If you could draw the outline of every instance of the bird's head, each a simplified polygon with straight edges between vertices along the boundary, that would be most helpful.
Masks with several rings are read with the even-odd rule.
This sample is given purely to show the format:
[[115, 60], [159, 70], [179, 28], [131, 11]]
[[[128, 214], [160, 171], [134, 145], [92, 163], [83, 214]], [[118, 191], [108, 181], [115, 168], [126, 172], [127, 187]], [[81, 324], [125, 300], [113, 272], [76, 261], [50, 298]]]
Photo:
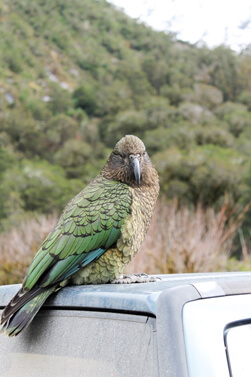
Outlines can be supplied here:
[[113, 179], [127, 184], [133, 187], [138, 187], [145, 184], [149, 184], [150, 172], [152, 170], [156, 171], [146, 151], [145, 145], [138, 137], [131, 135], [127, 135], [118, 141], [105, 166], [102, 172], [104, 176], [109, 179]]

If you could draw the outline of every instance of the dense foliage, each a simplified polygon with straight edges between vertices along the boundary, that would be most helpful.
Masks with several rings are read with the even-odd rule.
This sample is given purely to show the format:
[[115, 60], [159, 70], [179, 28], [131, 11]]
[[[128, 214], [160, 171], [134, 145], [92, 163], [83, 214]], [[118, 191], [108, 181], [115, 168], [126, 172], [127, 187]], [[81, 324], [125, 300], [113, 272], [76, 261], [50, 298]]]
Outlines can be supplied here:
[[123, 135], [133, 133], [142, 138], [160, 174], [162, 195], [168, 198], [178, 197], [180, 203], [196, 205], [200, 201], [204, 207], [222, 205], [226, 191], [231, 199], [243, 206], [251, 200], [251, 165], [251, 53], [247, 50], [238, 55], [224, 46], [211, 50], [205, 47], [194, 46], [175, 40], [173, 36], [157, 32], [131, 19], [103, 0], [42, 0], [38, 2], [30, 0], [0, 0], [0, 58], [1, 62], [0, 79], [0, 231], [17, 223], [28, 213], [50, 213], [61, 210], [69, 199], [81, 189], [101, 168], [115, 142]]

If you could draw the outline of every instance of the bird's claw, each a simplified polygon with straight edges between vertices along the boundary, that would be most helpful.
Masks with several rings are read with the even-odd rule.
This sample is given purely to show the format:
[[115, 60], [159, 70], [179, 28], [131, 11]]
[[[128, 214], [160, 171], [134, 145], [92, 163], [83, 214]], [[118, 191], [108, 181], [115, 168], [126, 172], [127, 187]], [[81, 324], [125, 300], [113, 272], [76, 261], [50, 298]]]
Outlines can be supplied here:
[[125, 284], [140, 283], [144, 283], [155, 282], [161, 280], [159, 277], [151, 276], [148, 275], [144, 273], [140, 273], [142, 274], [126, 274], [120, 275], [122, 276], [111, 281], [112, 284]]

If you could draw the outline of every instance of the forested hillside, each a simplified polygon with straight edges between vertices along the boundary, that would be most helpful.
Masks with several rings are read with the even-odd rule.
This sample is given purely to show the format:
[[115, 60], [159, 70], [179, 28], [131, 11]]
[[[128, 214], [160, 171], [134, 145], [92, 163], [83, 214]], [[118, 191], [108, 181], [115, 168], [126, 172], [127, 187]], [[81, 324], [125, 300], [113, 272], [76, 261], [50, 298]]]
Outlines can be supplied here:
[[[0, 0], [0, 198], [0, 230], [5, 231], [18, 224], [24, 219], [38, 213], [48, 214], [61, 211], [67, 201], [83, 187], [101, 168], [115, 142], [123, 135], [132, 133], [142, 138], [160, 174], [162, 197], [166, 199], [176, 198], [180, 204], [196, 205], [199, 201], [203, 207], [218, 207], [222, 205], [225, 194], [242, 208], [251, 200], [251, 53], [247, 50], [238, 55], [229, 49], [222, 46], [212, 50], [179, 42], [171, 35], [155, 31], [131, 19], [103, 0], [40, 0]], [[250, 215], [247, 211], [246, 223]]]

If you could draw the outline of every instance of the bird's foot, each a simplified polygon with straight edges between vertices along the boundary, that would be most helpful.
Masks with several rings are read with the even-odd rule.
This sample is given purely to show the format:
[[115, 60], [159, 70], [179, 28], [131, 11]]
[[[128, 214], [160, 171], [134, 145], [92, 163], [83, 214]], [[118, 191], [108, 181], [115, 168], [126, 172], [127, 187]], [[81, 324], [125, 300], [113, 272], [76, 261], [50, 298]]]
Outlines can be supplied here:
[[142, 273], [140, 274], [129, 274], [131, 275], [124, 274], [120, 277], [111, 281], [112, 284], [122, 284], [141, 283], [146, 283], [160, 281], [161, 279], [157, 277], [146, 275], [148, 274]]

